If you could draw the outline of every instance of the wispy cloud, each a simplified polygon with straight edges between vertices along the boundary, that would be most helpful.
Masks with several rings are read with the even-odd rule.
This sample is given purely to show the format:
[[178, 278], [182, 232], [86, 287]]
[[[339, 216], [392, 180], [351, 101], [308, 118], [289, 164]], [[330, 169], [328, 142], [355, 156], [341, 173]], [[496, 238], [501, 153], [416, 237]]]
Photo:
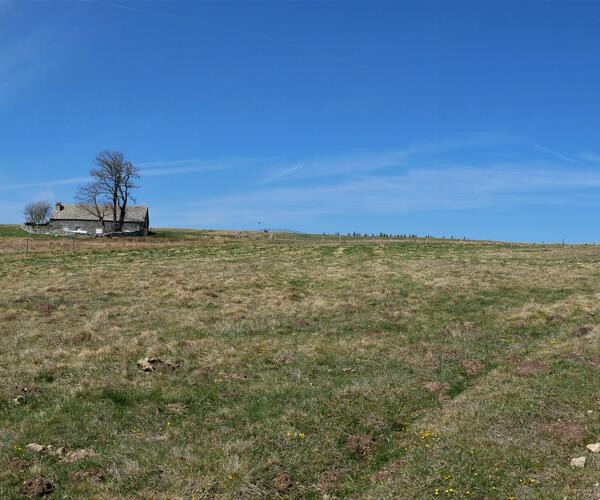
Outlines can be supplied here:
[[75, 177], [73, 178], [66, 178], [53, 180], [33, 182], [27, 183], [20, 183], [12, 184], [0, 185], [0, 191], [13, 191], [29, 189], [36, 188], [46, 188], [54, 186], [76, 184], [85, 183], [83, 182], [89, 181], [89, 177]]
[[[67, 43], [65, 35], [65, 29], [78, 9], [65, 10], [64, 15], [53, 18], [47, 22], [36, 25], [32, 24], [30, 29], [17, 37], [3, 38], [0, 32], [0, 105], [24, 88], [38, 81], [48, 72], [59, 65], [65, 56], [64, 48]], [[0, 10], [0, 14], [5, 18], [24, 14], [17, 7], [20, 2], [14, 2], [10, 9]]]
[[[283, 39], [249, 31], [237, 31], [236, 33], [244, 37], [264, 42], [271, 45], [275, 45], [333, 61], [344, 61], [337, 56], [322, 50], [316, 49], [288, 41]], [[88, 0], [92, 3], [102, 6], [119, 9], [146, 15], [165, 17], [175, 19], [186, 22], [198, 22], [201, 21], [190, 16], [173, 14], [172, 12], [155, 12], [150, 10], [132, 6], [126, 3], [119, 3], [102, 0]]]
[[[581, 192], [600, 189], [600, 172], [592, 169], [580, 169], [541, 168], [518, 164], [507, 164], [486, 168], [461, 166], [438, 169], [409, 169], [401, 175], [387, 176], [369, 176], [325, 186], [313, 187], [263, 189], [252, 193], [212, 199], [181, 209], [183, 220], [192, 225], [200, 223], [236, 227], [247, 225], [253, 227], [259, 219], [272, 226], [288, 226], [309, 221], [316, 218], [334, 215], [361, 215], [398, 214], [418, 210], [460, 210], [509, 205], [546, 204], [581, 203]], [[588, 198], [586, 202], [600, 204], [600, 199]]]
[[[168, 160], [143, 162], [139, 164], [142, 177], [166, 177], [221, 170], [227, 170], [243, 168], [251, 165], [258, 160], [249, 158], [245, 159], [237, 159], [206, 161], [202, 160]], [[36, 188], [45, 188], [62, 185], [82, 184], [86, 182], [90, 181], [90, 176], [84, 177], [73, 177], [25, 183], [0, 184], [0, 191], [15, 191]]]
[[415, 166], [424, 158], [430, 163], [449, 163], [444, 155], [460, 151], [479, 150], [490, 147], [498, 159], [502, 156], [499, 152], [499, 146], [519, 146], [527, 148], [533, 153], [538, 153], [538, 161], [543, 161], [547, 156], [574, 163], [574, 159], [521, 137], [502, 134], [480, 133], [472, 133], [415, 142], [404, 148], [400, 149], [368, 154], [355, 154], [347, 156], [335, 156], [318, 159], [298, 161], [290, 165], [269, 169], [260, 183], [265, 184], [277, 181], [304, 179], [344, 175], [364, 174], [386, 168]]
[[570, 162], [574, 162], [576, 160], [575, 159], [558, 152], [550, 148], [534, 143], [530, 144], [536, 149], [540, 151], [548, 154], [557, 158]]
[[592, 153], [584, 153], [580, 155], [580, 158], [586, 161], [596, 162], [600, 162], [600, 155]]

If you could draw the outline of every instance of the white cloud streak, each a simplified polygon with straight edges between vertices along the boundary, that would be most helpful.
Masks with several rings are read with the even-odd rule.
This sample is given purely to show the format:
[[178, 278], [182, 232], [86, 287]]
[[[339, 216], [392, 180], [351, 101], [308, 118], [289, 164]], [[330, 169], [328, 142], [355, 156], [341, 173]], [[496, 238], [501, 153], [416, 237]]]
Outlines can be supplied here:
[[[240, 195], [212, 199], [181, 210], [185, 223], [195, 225], [199, 223], [237, 227], [254, 223], [258, 220], [264, 220], [269, 226], [288, 225], [328, 215], [376, 214], [396, 214], [420, 210], [462, 210], [505, 205], [549, 204], [578, 203], [581, 191], [600, 188], [600, 172], [590, 169], [568, 170], [553, 168], [532, 168], [525, 165], [506, 164], [488, 168], [466, 167], [453, 167], [438, 169], [409, 169], [402, 175], [369, 177], [341, 182], [329, 186], [294, 188], [273, 188]], [[595, 203], [593, 199], [587, 199], [585, 203]]]
[[[249, 158], [247, 159], [215, 160], [215, 161], [188, 160], [157, 161], [143, 162], [139, 164], [142, 177], [174, 176], [204, 172], [242, 168], [252, 164], [258, 160]], [[62, 185], [82, 184], [91, 180], [89, 176], [85, 177], [74, 177], [59, 179], [26, 183], [19, 183], [0, 185], [0, 191], [15, 191], [36, 188], [45, 188]]]

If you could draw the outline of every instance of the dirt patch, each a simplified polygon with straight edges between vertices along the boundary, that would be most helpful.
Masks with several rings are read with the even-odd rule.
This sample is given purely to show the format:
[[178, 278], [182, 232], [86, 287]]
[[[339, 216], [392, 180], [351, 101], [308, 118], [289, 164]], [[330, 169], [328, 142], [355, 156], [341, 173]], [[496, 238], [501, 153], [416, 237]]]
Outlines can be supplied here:
[[54, 483], [46, 478], [38, 476], [34, 478], [23, 482], [22, 490], [22, 494], [29, 497], [43, 497], [49, 495], [54, 491], [55, 487]]
[[169, 413], [178, 414], [184, 413], [187, 409], [188, 408], [186, 404], [182, 403], [171, 403], [167, 405], [167, 410]]
[[596, 368], [600, 368], [600, 356], [597, 356], [593, 357], [588, 361], [589, 365], [590, 365]]
[[26, 469], [30, 467], [31, 463], [23, 459], [19, 458], [13, 458], [7, 464], [9, 469], [15, 471], [21, 471]]
[[370, 478], [372, 482], [382, 482], [388, 477], [395, 472], [400, 468], [400, 463], [396, 461], [391, 463], [384, 469], [371, 474]]
[[150, 373], [156, 371], [172, 371], [177, 369], [181, 366], [179, 363], [168, 360], [163, 361], [162, 359], [153, 357], [146, 357], [138, 360], [137, 365], [138, 369], [146, 373]]
[[546, 374], [550, 372], [549, 367], [544, 362], [540, 361], [530, 361], [521, 363], [517, 366], [516, 370], [519, 375], [526, 376], [531, 376], [535, 375]]
[[273, 479], [271, 483], [274, 488], [275, 489], [280, 492], [284, 492], [288, 490], [293, 487], [294, 483], [286, 472], [281, 472]]
[[103, 482], [106, 478], [105, 472], [100, 469], [91, 469], [89, 470], [77, 471], [69, 475], [70, 481], [85, 481], [89, 482], [93, 484], [97, 484]]
[[34, 307], [35, 311], [41, 315], [49, 316], [53, 313], [54, 309], [53, 305], [49, 303], [40, 303], [42, 304], [38, 304]]
[[576, 337], [582, 337], [590, 335], [593, 331], [593, 327], [588, 325], [589, 326], [583, 326], [576, 329], [572, 332], [572, 335]]
[[329, 471], [322, 473], [316, 486], [317, 490], [322, 493], [327, 493], [332, 491], [336, 489], [338, 480], [340, 475], [338, 472], [332, 471]]
[[78, 345], [82, 344], [91, 340], [92, 336], [90, 332], [82, 332], [71, 337], [69, 342], [73, 345]]
[[65, 459], [68, 462], [75, 462], [89, 458], [95, 456], [96, 454], [93, 450], [89, 449], [77, 449], [79, 450], [74, 450], [67, 453]]
[[272, 360], [273, 364], [281, 366], [283, 365], [287, 365], [291, 363], [291, 359], [288, 356], [284, 355], [279, 355], [281, 356], [276, 356], [272, 358]]
[[219, 374], [219, 378], [223, 380], [245, 381], [250, 379], [248, 378], [251, 378], [246, 374], [237, 372], [229, 373], [220, 372]]
[[347, 437], [346, 443], [346, 447], [351, 451], [363, 455], [370, 455], [374, 451], [376, 444], [373, 438], [369, 435], [352, 435]]
[[485, 365], [481, 361], [469, 359], [463, 359], [461, 363], [462, 368], [468, 376], [475, 376], [479, 374], [484, 371]]
[[540, 425], [538, 429], [543, 434], [551, 438], [564, 444], [575, 444], [584, 441], [590, 437], [591, 433], [582, 425], [578, 423], [561, 421], [558, 421], [553, 423]]
[[423, 384], [423, 387], [434, 395], [439, 397], [444, 395], [448, 388], [449, 387], [447, 383], [440, 382], [436, 381], [431, 381]]

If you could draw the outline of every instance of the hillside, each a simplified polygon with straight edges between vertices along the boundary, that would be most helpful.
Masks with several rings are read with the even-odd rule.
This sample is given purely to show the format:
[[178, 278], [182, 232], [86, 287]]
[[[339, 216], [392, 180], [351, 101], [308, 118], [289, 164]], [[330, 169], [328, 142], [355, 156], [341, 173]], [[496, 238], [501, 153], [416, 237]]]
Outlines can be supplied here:
[[[0, 498], [53, 490], [56, 496], [227, 498], [284, 497], [453, 498], [598, 498], [600, 458], [585, 447], [600, 440], [600, 249], [593, 247], [536, 246], [443, 241], [371, 240], [285, 236], [236, 237], [235, 233], [161, 231], [151, 238], [101, 240], [35, 239], [28, 255], [19, 232], [6, 229], [0, 241], [0, 476]], [[586, 456], [585, 468], [570, 467], [572, 457]]]

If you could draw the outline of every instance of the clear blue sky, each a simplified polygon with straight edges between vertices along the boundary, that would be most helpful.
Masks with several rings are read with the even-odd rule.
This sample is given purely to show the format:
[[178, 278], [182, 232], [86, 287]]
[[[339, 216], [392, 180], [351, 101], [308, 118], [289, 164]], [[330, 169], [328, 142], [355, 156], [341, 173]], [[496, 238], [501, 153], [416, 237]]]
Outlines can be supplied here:
[[411, 233], [505, 240], [591, 242], [600, 240], [600, 2], [452, 2], [226, 3], [127, 1], [36, 2], [0, 1], [0, 223], [20, 222], [23, 203], [39, 198], [69, 202], [90, 169], [95, 154], [104, 148], [119, 149], [144, 171], [137, 202], [149, 205], [153, 226], [221, 228], [287, 228], [313, 232], [345, 231]]

